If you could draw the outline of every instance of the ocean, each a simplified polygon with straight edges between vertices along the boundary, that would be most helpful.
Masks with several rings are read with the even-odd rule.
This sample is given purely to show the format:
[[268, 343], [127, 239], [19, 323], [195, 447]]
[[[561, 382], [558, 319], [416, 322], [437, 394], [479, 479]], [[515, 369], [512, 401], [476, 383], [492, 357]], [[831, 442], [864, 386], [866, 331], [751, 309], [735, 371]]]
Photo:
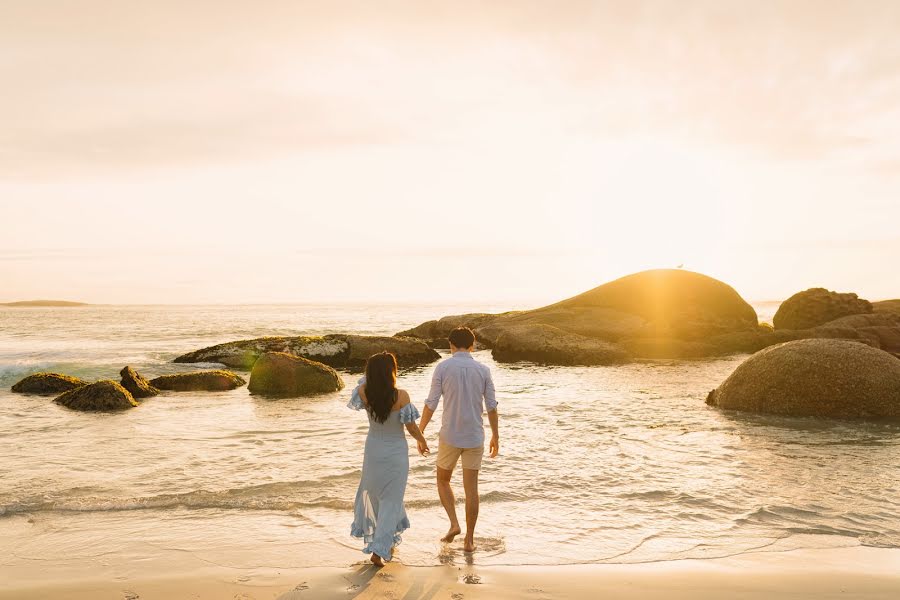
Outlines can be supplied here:
[[[152, 565], [345, 566], [365, 558], [349, 532], [367, 425], [366, 416], [344, 407], [358, 374], [342, 373], [347, 386], [342, 392], [297, 399], [265, 399], [249, 395], [246, 387], [225, 393], [167, 393], [121, 414], [84, 414], [56, 406], [50, 398], [12, 394], [8, 388], [22, 377], [41, 369], [90, 378], [114, 378], [126, 363], [149, 377], [213, 365], [173, 365], [178, 354], [220, 342], [261, 336], [333, 333], [389, 334], [446, 314], [526, 308], [513, 306], [340, 304], [261, 306], [93, 306], [77, 308], [0, 308], [0, 573], [36, 565], [92, 573], [118, 565], [134, 571]], [[488, 351], [475, 356], [493, 369], [499, 400], [502, 455], [485, 463], [481, 478], [482, 504], [474, 560], [487, 565], [622, 563], [730, 556], [746, 552], [861, 545], [900, 548], [900, 425], [729, 414], [705, 406], [704, 399], [745, 357], [693, 361], [656, 360], [611, 367], [559, 367], [494, 363]], [[413, 527], [405, 533], [396, 557], [409, 566], [463, 563], [462, 540], [447, 547], [437, 541], [447, 526], [433, 482], [435, 456], [420, 458], [411, 442], [407, 507]], [[401, 384], [421, 409], [434, 365], [401, 373]], [[770, 320], [778, 303], [756, 304], [762, 320]], [[427, 433], [436, 450], [436, 426]], [[461, 500], [460, 474], [454, 480]]]

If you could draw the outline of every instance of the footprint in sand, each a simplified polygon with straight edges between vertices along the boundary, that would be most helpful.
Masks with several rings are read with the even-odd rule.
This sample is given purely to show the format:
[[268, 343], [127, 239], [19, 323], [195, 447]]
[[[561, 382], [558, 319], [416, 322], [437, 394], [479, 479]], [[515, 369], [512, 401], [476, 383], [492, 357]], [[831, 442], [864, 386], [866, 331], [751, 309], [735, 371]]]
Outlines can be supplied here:
[[394, 581], [394, 577], [391, 575], [387, 573], [383, 572], [379, 572], [378, 577], [387, 582], [391, 582]]
[[292, 591], [298, 592], [307, 590], [309, 587], [306, 582], [305, 582], [298, 584]]
[[128, 590], [124, 590], [126, 591], [123, 591], [123, 600], [139, 600], [140, 596], [136, 593]]
[[453, 593], [451, 596], [451, 600], [463, 600], [464, 596], [462, 593]]
[[467, 574], [463, 576], [462, 581], [467, 584], [481, 584], [481, 580], [480, 576], [472, 574]]

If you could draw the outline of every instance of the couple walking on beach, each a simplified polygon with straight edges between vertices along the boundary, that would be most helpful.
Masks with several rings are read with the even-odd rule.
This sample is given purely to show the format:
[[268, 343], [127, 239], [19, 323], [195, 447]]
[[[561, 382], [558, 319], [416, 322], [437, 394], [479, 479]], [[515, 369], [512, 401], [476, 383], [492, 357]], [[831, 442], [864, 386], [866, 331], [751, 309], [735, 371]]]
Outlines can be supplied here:
[[442, 397], [444, 402], [436, 471], [437, 488], [440, 500], [450, 520], [450, 528], [441, 541], [451, 543], [461, 532], [454, 495], [450, 482], [454, 468], [461, 458], [465, 494], [466, 526], [464, 551], [475, 551], [474, 532], [479, 510], [478, 478], [484, 452], [483, 413], [486, 409], [492, 433], [489, 450], [492, 459], [499, 453], [498, 417], [494, 386], [489, 368], [472, 358], [476, 338], [470, 329], [462, 327], [453, 330], [449, 336], [451, 355], [438, 364], [433, 375], [430, 390], [421, 418], [407, 392], [397, 387], [397, 364], [394, 354], [384, 352], [371, 356], [367, 361], [365, 375], [354, 390], [348, 407], [358, 410], [366, 410], [369, 421], [361, 479], [356, 497], [351, 535], [363, 539], [366, 545], [362, 552], [371, 553], [371, 560], [377, 567], [392, 559], [393, 548], [401, 542], [401, 535], [410, 525], [403, 504], [409, 469], [408, 447], [403, 427], [416, 440], [419, 453], [424, 456], [430, 453], [424, 433]]

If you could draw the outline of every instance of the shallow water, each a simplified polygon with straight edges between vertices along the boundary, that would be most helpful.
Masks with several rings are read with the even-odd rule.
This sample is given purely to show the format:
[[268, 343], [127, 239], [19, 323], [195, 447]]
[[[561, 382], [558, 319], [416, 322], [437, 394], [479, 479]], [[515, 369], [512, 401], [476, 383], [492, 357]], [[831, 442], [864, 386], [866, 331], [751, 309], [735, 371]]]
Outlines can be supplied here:
[[[225, 393], [169, 393], [121, 414], [81, 414], [59, 407], [47, 398], [11, 394], [8, 387], [30, 371], [53, 370], [89, 378], [114, 378], [125, 363], [150, 376], [196, 368], [170, 363], [177, 354], [218, 342], [265, 335], [336, 332], [389, 334], [442, 314], [515, 308], [507, 306], [299, 306], [107, 307], [0, 310], [0, 567], [38, 561], [104, 565], [124, 555], [135, 561], [152, 555], [184, 553], [206, 562], [236, 566], [279, 566], [345, 565], [359, 558], [360, 543], [348, 536], [367, 423], [364, 415], [345, 409], [347, 391], [304, 399], [268, 400], [250, 396], [245, 388]], [[744, 357], [699, 361], [650, 361], [615, 367], [548, 367], [494, 364], [485, 351], [476, 356], [494, 369], [501, 414], [502, 456], [484, 465], [477, 559], [482, 564], [549, 564], [644, 561], [724, 556], [753, 550], [852, 545], [900, 547], [900, 425], [730, 415], [704, 406], [705, 394], [725, 378]], [[411, 474], [407, 497], [411, 524], [398, 555], [404, 563], [422, 565], [462, 561], [461, 546], [443, 547], [435, 541], [446, 526], [433, 484], [434, 457], [421, 458], [411, 450]], [[421, 407], [433, 366], [403, 373], [402, 384]], [[772, 305], [759, 306], [762, 320], [771, 319]], [[344, 373], [349, 388], [357, 376]], [[436, 449], [435, 429], [428, 433]]]

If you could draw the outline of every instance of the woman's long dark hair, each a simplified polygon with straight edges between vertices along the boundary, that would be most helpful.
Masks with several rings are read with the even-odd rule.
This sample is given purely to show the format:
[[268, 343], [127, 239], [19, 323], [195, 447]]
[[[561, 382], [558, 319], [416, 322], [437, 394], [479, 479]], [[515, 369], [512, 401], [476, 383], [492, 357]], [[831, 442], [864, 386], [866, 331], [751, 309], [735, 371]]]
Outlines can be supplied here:
[[391, 353], [386, 351], [370, 356], [366, 363], [366, 377], [365, 390], [367, 402], [367, 410], [377, 422], [384, 423], [390, 414], [396, 399], [397, 390], [396, 385], [397, 366], [396, 357]]

